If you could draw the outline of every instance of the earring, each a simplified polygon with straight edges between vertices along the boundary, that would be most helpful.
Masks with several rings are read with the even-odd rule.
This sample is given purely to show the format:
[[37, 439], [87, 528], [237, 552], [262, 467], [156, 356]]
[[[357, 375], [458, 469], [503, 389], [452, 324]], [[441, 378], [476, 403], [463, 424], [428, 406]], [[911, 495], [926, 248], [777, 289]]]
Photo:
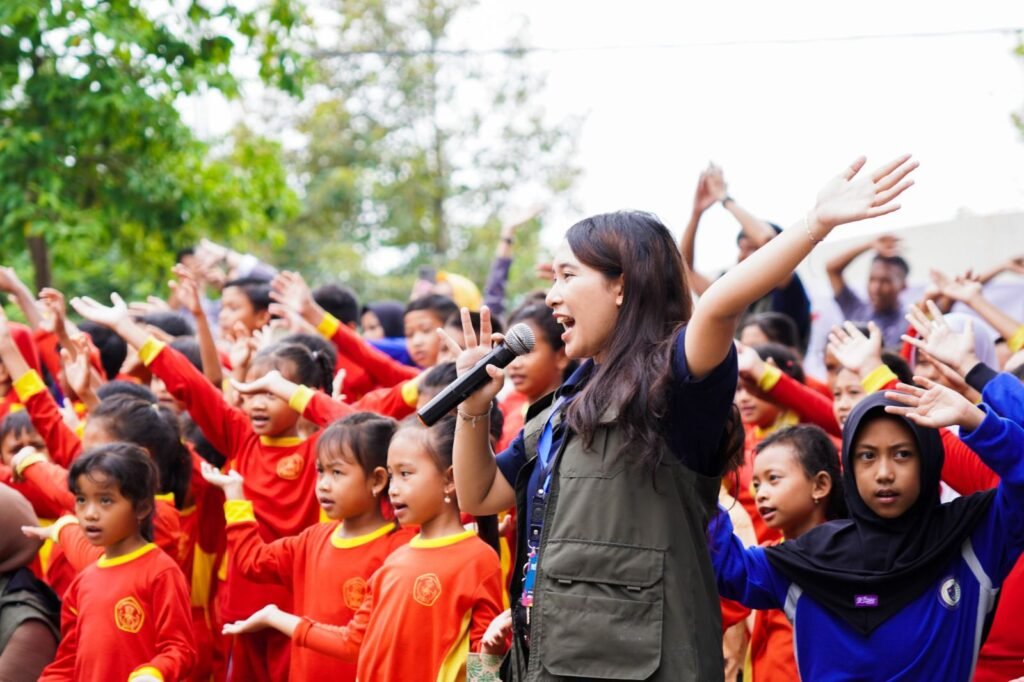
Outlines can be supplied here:
[[449, 494], [445, 494], [444, 501], [446, 504], [450, 504], [451, 502], [451, 498]]
[[820, 498], [814, 497], [812, 498], [815, 505], [818, 505], [820, 502]]

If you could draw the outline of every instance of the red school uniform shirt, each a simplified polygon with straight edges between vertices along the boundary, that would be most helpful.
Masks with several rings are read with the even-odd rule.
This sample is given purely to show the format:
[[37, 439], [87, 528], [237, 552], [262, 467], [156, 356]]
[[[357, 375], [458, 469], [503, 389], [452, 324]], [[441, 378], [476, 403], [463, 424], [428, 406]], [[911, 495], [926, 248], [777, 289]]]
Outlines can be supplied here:
[[366, 598], [348, 626], [338, 627], [303, 619], [293, 634], [293, 646], [310, 648], [350, 661], [356, 661], [360, 680], [447, 680], [464, 679], [467, 653], [479, 650], [479, 643], [487, 627], [501, 611], [503, 587], [497, 554], [471, 530], [452, 536], [429, 540], [416, 536], [405, 546], [392, 553], [369, 582]]
[[[396, 529], [395, 523], [387, 523], [376, 531], [356, 538], [340, 537], [341, 522], [320, 523], [306, 529], [298, 535], [280, 539], [268, 544], [261, 541], [251, 504], [247, 501], [230, 501], [225, 504], [229, 550], [235, 555], [235, 566], [249, 578], [259, 582], [274, 582], [290, 587], [294, 600], [294, 613], [316, 621], [341, 626], [349, 622], [364, 600], [369, 579], [393, 551], [406, 544], [415, 533], [410, 529]], [[342, 682], [356, 680], [356, 665], [307, 648], [295, 648], [291, 656], [289, 674], [291, 680], [335, 680]]]
[[[179, 352], [150, 337], [139, 351], [140, 360], [157, 376], [163, 380], [169, 392], [186, 406], [191, 416], [213, 447], [228, 458], [227, 469], [235, 469], [243, 476], [245, 496], [252, 501], [261, 536], [266, 542], [296, 534], [319, 521], [320, 509], [314, 494], [316, 477], [315, 452], [318, 433], [307, 439], [262, 437], [255, 434], [246, 413], [227, 404], [219, 391]], [[282, 587], [254, 584], [235, 572], [229, 555], [227, 585], [221, 616], [226, 620], [242, 620], [269, 603], [275, 603], [284, 608], [291, 608], [291, 594]], [[354, 412], [351, 406], [334, 401], [322, 393], [304, 387], [292, 398], [291, 405], [306, 418], [321, 426]]]
[[40, 682], [108, 682], [112, 680], [129, 680], [142, 674], [148, 674], [167, 681], [185, 679], [194, 664], [196, 652], [192, 637], [188, 594], [184, 578], [178, 566], [151, 543], [127, 555], [110, 560], [103, 558], [87, 568], [74, 580], [65, 597], [62, 607], [62, 637], [55, 660], [43, 671]]

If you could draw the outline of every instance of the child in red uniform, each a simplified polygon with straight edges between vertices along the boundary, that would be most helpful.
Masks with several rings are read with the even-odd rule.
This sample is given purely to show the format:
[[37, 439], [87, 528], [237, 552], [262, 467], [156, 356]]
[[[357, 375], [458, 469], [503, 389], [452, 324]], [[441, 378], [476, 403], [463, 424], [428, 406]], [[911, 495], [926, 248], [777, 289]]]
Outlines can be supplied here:
[[[764, 544], [772, 545], [796, 538], [812, 528], [827, 521], [846, 516], [837, 450], [828, 436], [817, 426], [796, 426], [775, 432], [756, 446], [753, 464], [752, 486], [759, 516], [768, 527], [781, 532], [783, 539]], [[756, 611], [750, 643], [750, 657], [754, 682], [788, 682], [799, 679], [793, 648], [792, 628], [781, 610]]]
[[227, 632], [243, 632], [271, 627], [290, 635], [296, 647], [305, 647], [357, 662], [360, 680], [451, 680], [464, 678], [468, 655], [480, 651], [481, 640], [489, 624], [501, 612], [502, 588], [498, 556], [489, 546], [461, 525], [451, 464], [455, 417], [447, 417], [429, 430], [414, 422], [405, 422], [392, 441], [388, 453], [389, 495], [398, 520], [405, 525], [420, 525], [420, 532], [408, 545], [395, 551], [369, 581], [365, 599], [348, 627], [339, 627], [303, 619], [270, 605], [243, 622], [225, 626]]
[[[188, 411], [212, 446], [228, 458], [228, 468], [237, 470], [243, 476], [246, 497], [252, 501], [262, 539], [268, 542], [298, 533], [319, 521], [319, 507], [312, 493], [316, 482], [315, 457], [316, 435], [304, 440], [298, 437], [297, 425], [301, 415], [320, 426], [351, 413], [354, 409], [298, 384], [313, 384], [322, 371], [307, 348], [293, 344], [280, 344], [263, 349], [252, 362], [246, 377], [248, 384], [235, 387], [245, 394], [241, 410], [228, 405], [221, 393], [180, 353], [149, 336], [147, 331], [131, 319], [124, 301], [114, 293], [111, 308], [90, 299], [72, 299], [71, 304], [83, 317], [110, 327], [140, 352], [139, 356], [151, 372], [162, 379], [168, 391], [187, 406]], [[236, 638], [232, 645], [229, 679], [250, 682], [274, 682], [288, 678], [290, 641], [274, 633], [258, 633]], [[269, 603], [291, 604], [291, 592], [284, 587], [250, 582], [239, 572], [229, 554], [225, 587], [218, 592], [221, 619], [232, 620], [244, 618]], [[288, 379], [283, 385], [292, 392], [283, 398], [275, 392], [276, 380]]]
[[[140, 447], [120, 442], [91, 450], [74, 462], [70, 472], [70, 485], [74, 493], [77, 520], [91, 543], [104, 548], [104, 556], [77, 576], [65, 596], [62, 609], [62, 639], [54, 662], [43, 671], [42, 682], [72, 681], [83, 682], [178, 680], [188, 675], [197, 654], [192, 640], [188, 590], [179, 567], [151, 542], [153, 507], [158, 472], [151, 458]], [[76, 519], [67, 517], [50, 528], [55, 529]], [[41, 529], [25, 528], [27, 534], [38, 535]]]
[[[406, 544], [413, 533], [408, 529], [396, 530], [396, 524], [383, 518], [380, 495], [388, 489], [387, 450], [397, 424], [392, 419], [359, 412], [329, 426], [318, 441], [316, 497], [330, 522], [311, 526], [298, 535], [266, 543], [260, 538], [251, 502], [244, 498], [242, 479], [235, 470], [226, 475], [206, 463], [202, 468], [205, 479], [225, 491], [229, 551], [235, 555], [235, 566], [252, 580], [281, 583], [291, 588], [297, 613], [316, 621], [340, 625], [348, 623], [364, 599], [368, 579], [394, 550]], [[356, 681], [356, 666], [310, 649], [296, 648], [291, 653], [290, 680]]]

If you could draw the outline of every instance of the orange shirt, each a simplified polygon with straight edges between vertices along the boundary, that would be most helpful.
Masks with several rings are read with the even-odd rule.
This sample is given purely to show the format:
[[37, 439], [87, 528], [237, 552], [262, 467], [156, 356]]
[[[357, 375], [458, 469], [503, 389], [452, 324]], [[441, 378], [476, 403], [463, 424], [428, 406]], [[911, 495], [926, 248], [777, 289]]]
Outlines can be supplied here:
[[[791, 682], [800, 679], [794, 652], [792, 627], [782, 610], [776, 609], [755, 611], [755, 620], [750, 642], [750, 657], [754, 682]], [[781, 544], [782, 539], [762, 545], [769, 546]]]
[[479, 643], [489, 624], [501, 611], [503, 589], [499, 561], [496, 553], [471, 530], [449, 537], [427, 540], [417, 535], [405, 546], [392, 553], [370, 580], [364, 601], [348, 626], [338, 627], [304, 619], [292, 634], [295, 647], [306, 647], [349, 661], [358, 661], [359, 679], [366, 680], [444, 680], [464, 679], [467, 653], [479, 650]]
[[44, 682], [101, 682], [130, 680], [133, 676], [148, 673], [169, 681], [185, 679], [195, 662], [196, 652], [192, 637], [188, 592], [180, 568], [151, 542], [130, 554], [111, 560], [102, 558], [79, 574], [68, 589], [62, 607], [62, 637], [55, 660], [45, 669], [40, 679]]
[[[295, 613], [316, 621], [341, 626], [349, 622], [365, 598], [368, 580], [393, 551], [406, 544], [415, 532], [409, 529], [396, 529], [395, 524], [389, 523], [372, 533], [354, 538], [340, 537], [340, 522], [319, 523], [306, 529], [298, 535], [280, 539], [268, 544], [260, 539], [251, 503], [247, 501], [230, 501], [225, 504], [229, 550], [235, 555], [235, 566], [250, 579], [262, 582], [275, 582], [289, 587], [293, 593]], [[321, 680], [356, 681], [356, 666], [308, 648], [295, 648], [291, 657], [289, 675], [291, 680]]]

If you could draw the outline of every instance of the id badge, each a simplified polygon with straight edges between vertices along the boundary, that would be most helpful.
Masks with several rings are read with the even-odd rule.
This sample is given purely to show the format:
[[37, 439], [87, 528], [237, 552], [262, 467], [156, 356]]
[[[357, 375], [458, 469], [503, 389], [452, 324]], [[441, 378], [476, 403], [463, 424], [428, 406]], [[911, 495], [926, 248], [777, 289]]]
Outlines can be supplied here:
[[534, 549], [530, 554], [526, 563], [523, 584], [523, 589], [520, 601], [521, 606], [528, 608], [532, 607], [533, 603], [535, 587], [535, 582], [537, 570], [537, 553]]

